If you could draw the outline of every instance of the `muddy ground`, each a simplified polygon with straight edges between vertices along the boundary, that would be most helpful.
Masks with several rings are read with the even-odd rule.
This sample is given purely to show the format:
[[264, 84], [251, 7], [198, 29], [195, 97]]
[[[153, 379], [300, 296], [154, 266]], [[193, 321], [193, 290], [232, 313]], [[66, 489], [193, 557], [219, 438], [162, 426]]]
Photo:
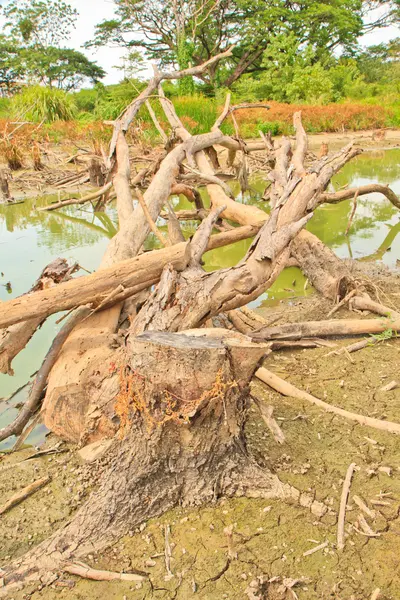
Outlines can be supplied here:
[[[28, 590], [12, 594], [14, 599], [123, 600], [166, 599], [247, 600], [251, 583], [259, 578], [291, 578], [300, 580], [291, 591], [281, 591], [281, 580], [273, 581], [262, 598], [277, 600], [369, 600], [376, 589], [381, 588], [380, 600], [398, 600], [400, 596], [400, 437], [358, 425], [327, 413], [305, 402], [282, 397], [256, 381], [251, 392], [274, 406], [274, 414], [286, 438], [284, 445], [277, 445], [261, 418], [254, 403], [250, 409], [247, 430], [250, 449], [257, 459], [279, 475], [280, 479], [324, 502], [330, 510], [320, 519], [306, 508], [275, 501], [256, 499], [220, 500], [217, 505], [196, 509], [177, 509], [148, 522], [119, 541], [105, 552], [87, 556], [87, 563], [97, 568], [119, 571], [140, 571], [150, 574], [146, 583], [115, 582], [92, 582], [64, 574], [48, 588]], [[25, 461], [35, 450], [27, 448], [11, 456], [2, 456], [0, 464], [0, 491], [2, 503], [28, 483], [47, 474], [51, 476], [51, 483], [0, 518], [0, 565], [30, 549], [65, 523], [85, 500], [98, 481], [104, 466], [101, 462], [88, 465], [79, 458], [74, 448], [65, 445], [58, 448], [58, 454]], [[335, 405], [370, 416], [400, 422], [400, 388], [385, 393], [379, 389], [392, 380], [400, 381], [400, 340], [393, 338], [352, 354], [352, 362], [343, 354], [326, 356], [332, 349], [324, 348], [274, 353], [266, 359], [266, 366], [282, 377]], [[267, 310], [264, 315], [281, 314], [281, 322], [326, 318], [331, 304], [315, 295], [307, 299], [295, 299]], [[351, 486], [346, 518], [345, 549], [336, 549], [337, 517], [343, 481], [348, 467], [353, 461], [357, 467]], [[400, 307], [399, 278], [373, 266], [369, 268], [382, 303]], [[368, 537], [358, 532], [356, 523], [360, 510], [353, 500], [354, 493], [362, 498], [376, 516], [365, 518], [377, 537]], [[172, 578], [167, 576], [164, 553], [166, 524], [170, 526]], [[228, 562], [228, 545], [224, 529], [232, 524], [235, 558]], [[351, 316], [345, 307], [336, 312], [335, 319]], [[304, 553], [325, 542], [326, 547], [310, 555]], [[50, 435], [45, 446], [53, 447], [58, 441]], [[350, 343], [348, 339], [338, 341], [338, 347]]]

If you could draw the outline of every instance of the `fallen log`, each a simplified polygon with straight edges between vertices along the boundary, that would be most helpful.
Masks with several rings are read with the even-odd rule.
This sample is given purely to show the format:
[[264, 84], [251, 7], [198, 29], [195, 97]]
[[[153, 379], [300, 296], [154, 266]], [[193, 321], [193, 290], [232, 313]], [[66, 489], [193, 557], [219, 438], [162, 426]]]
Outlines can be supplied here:
[[120, 262], [115, 266], [108, 267], [86, 276], [74, 279], [49, 289], [24, 295], [0, 304], [0, 327], [5, 327], [34, 318], [43, 319], [54, 313], [71, 309], [84, 304], [91, 304], [94, 309], [109, 294], [120, 285], [129, 288], [145, 289], [158, 280], [166, 264], [172, 264], [177, 271], [183, 270], [191, 259], [188, 243], [183, 243], [163, 249], [145, 253], [132, 259]]
[[[112, 298], [103, 308], [111, 306], [135, 293], [152, 285], [158, 281], [165, 265], [170, 264], [178, 271], [182, 270], [187, 266], [190, 256], [188, 241], [166, 248], [145, 253], [132, 259], [120, 262], [113, 266], [98, 271], [89, 275], [73, 279], [66, 283], [61, 283], [56, 288], [38, 292], [33, 292], [6, 302], [0, 303], [0, 327], [7, 327], [13, 324], [38, 318], [42, 320], [51, 314], [65, 310], [70, 310], [82, 304], [91, 304], [94, 308], [99, 304], [121, 284], [126, 290]], [[211, 236], [206, 247], [206, 252], [241, 240], [251, 238], [258, 232], [259, 227], [243, 226]]]

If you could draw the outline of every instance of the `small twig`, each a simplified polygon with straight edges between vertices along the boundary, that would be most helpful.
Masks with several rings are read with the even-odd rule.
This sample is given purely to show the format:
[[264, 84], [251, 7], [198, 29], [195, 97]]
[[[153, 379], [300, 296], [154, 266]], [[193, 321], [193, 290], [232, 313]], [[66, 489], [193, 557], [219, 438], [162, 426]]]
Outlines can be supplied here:
[[103, 307], [107, 305], [112, 299], [125, 291], [125, 287], [121, 284], [120, 284], [105, 297], [102, 301], [96, 308], [92, 309], [90, 313], [83, 319], [82, 318], [82, 322], [86, 321], [90, 317], [97, 312], [101, 311]]
[[27, 382], [16, 389], [13, 393], [6, 397], [2, 398], [0, 398], [0, 402], [8, 402], [12, 399], [21, 391], [30, 384], [30, 381]]
[[376, 512], [373, 510], [369, 509], [369, 508], [366, 504], [359, 496], [355, 495], [353, 495], [353, 500], [358, 507], [368, 516], [373, 519], [376, 517]]
[[378, 599], [380, 595], [380, 588], [376, 588], [372, 594], [370, 600], [378, 600]]
[[329, 545], [329, 542], [327, 541], [303, 553], [303, 557], [309, 556], [320, 550], [321, 550], [325, 548]]
[[47, 484], [51, 479], [48, 475], [28, 485], [18, 492], [7, 501], [0, 509], [0, 515], [2, 515], [14, 507], [34, 493]]
[[25, 441], [32, 431], [33, 431], [40, 421], [41, 417], [41, 415], [40, 411], [38, 411], [31, 421], [31, 423], [26, 427], [18, 438], [17, 440], [12, 448], [12, 452], [15, 452], [19, 450]]
[[351, 481], [356, 464], [355, 463], [351, 463], [347, 471], [343, 486], [340, 504], [339, 516], [338, 518], [337, 541], [337, 546], [339, 550], [344, 550], [344, 533], [345, 517], [347, 501], [350, 489]]
[[69, 563], [63, 567], [63, 571], [87, 579], [98, 581], [113, 581], [117, 580], [122, 581], [143, 581], [147, 579], [147, 576], [134, 573], [120, 573], [94, 569], [84, 563], [78, 562], [80, 563]]
[[345, 233], [345, 236], [347, 236], [351, 226], [357, 207], [357, 200], [359, 193], [359, 189], [356, 190], [353, 200], [353, 206], [352, 210], [347, 226]]
[[374, 532], [368, 524], [365, 518], [362, 514], [359, 514], [357, 521], [361, 529], [361, 531], [355, 526], [353, 526], [355, 530], [359, 533], [368, 537], [379, 537], [382, 535], [379, 533]]
[[171, 556], [172, 556], [171, 548], [169, 540], [170, 530], [170, 525], [168, 524], [166, 525], [165, 526], [165, 550], [164, 554], [165, 556], [165, 564], [167, 572], [168, 577], [172, 578], [173, 574], [170, 567]]
[[345, 304], [356, 294], [357, 294], [357, 290], [353, 289], [335, 306], [332, 309], [328, 314], [327, 317], [329, 318], [335, 313]]

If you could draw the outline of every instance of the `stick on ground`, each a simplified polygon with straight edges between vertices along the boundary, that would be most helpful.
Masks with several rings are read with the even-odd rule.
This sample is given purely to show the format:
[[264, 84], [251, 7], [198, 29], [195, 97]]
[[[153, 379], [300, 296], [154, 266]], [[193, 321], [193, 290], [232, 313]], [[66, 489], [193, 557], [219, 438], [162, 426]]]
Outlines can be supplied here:
[[344, 550], [344, 533], [345, 517], [347, 501], [350, 489], [351, 481], [356, 464], [355, 463], [351, 463], [347, 471], [343, 486], [340, 504], [339, 515], [338, 519], [337, 540], [337, 546], [339, 550]]
[[30, 484], [12, 496], [0, 509], [0, 515], [2, 515], [14, 507], [34, 493], [50, 482], [51, 479], [48, 475]]
[[333, 406], [306, 392], [296, 387], [290, 383], [282, 379], [264, 367], [260, 367], [256, 372], [256, 377], [265, 383], [270, 387], [285, 396], [306, 400], [311, 403], [322, 408], [328, 412], [338, 415], [350, 420], [358, 422], [360, 424], [391, 433], [400, 434], [400, 424], [381, 420], [355, 413]]
[[122, 581], [135, 581], [137, 582], [147, 580], [146, 576], [134, 573], [120, 573], [94, 569], [84, 563], [78, 562], [80, 563], [71, 563], [64, 566], [63, 570], [68, 573], [87, 579], [98, 581], [113, 581], [117, 580]]

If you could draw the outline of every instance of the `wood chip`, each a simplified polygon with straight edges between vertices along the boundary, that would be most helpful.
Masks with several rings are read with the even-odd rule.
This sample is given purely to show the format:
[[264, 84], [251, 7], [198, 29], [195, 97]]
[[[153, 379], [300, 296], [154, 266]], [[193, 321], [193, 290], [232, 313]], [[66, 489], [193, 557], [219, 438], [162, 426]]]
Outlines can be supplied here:
[[361, 531], [358, 530], [359, 533], [363, 533], [365, 535], [369, 537], [380, 537], [381, 534], [373, 531], [371, 527], [368, 524], [365, 518], [362, 514], [359, 514], [357, 521], [361, 529]]
[[382, 392], [386, 392], [391, 391], [399, 387], [399, 383], [397, 381], [393, 380], [384, 386], [380, 388], [381, 393]]

